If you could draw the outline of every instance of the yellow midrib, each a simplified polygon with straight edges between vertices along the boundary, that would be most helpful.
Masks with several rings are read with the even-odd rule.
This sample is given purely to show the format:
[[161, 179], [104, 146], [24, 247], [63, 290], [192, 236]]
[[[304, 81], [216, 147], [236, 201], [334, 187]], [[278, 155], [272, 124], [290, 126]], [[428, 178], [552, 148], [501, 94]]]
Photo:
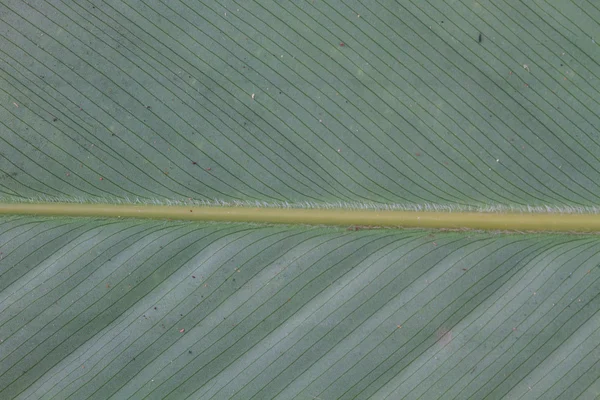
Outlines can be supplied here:
[[0, 214], [9, 215], [28, 215], [51, 216], [133, 218], [167, 219], [178, 220], [236, 222], [329, 225], [364, 227], [403, 227], [408, 228], [467, 229], [522, 231], [587, 232], [600, 231], [600, 214], [516, 213], [456, 212], [379, 211], [375, 210], [314, 209], [235, 207], [132, 205], [41, 203], [33, 204], [0, 203]]

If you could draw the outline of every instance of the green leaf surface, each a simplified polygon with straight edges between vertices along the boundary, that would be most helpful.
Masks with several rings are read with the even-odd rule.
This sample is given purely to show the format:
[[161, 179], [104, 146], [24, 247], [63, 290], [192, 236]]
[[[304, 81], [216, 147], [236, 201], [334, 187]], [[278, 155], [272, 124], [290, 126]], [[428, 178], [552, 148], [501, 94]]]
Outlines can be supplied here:
[[[590, 235], [453, 232], [335, 227], [161, 220], [123, 219], [111, 205], [253, 205], [244, 221], [262, 222], [254, 208], [301, 207], [314, 217], [323, 209], [377, 209], [447, 211], [600, 212], [599, 55], [600, 6], [590, 0], [477, 1], [407, 0], [208, 1], [188, 0], [0, 0], [0, 209], [16, 202], [108, 203], [106, 213], [82, 218], [0, 215], [0, 399], [402, 399], [592, 399], [600, 396], [599, 236]], [[512, 214], [511, 229], [520, 229], [518, 214]]]
[[0, 227], [2, 243], [0, 317], [0, 397], [76, 399], [88, 398], [196, 398], [201, 399], [332, 398], [518, 398], [536, 396], [574, 398], [587, 391], [597, 390], [599, 349], [599, 241], [597, 237], [552, 235], [501, 235], [382, 230], [352, 232], [333, 228], [268, 227], [233, 224], [211, 224], [69, 219], [4, 218]]
[[193, 199], [204, 200], [288, 202], [366, 202], [407, 204], [492, 205], [551, 205], [594, 206], [600, 197], [600, 144], [597, 128], [599, 57], [593, 34], [598, 32], [599, 7], [586, 1], [566, 7], [560, 2], [507, 2], [377, 1], [366, 4], [354, 1], [279, 2], [117, 1], [36, 1], [6, 0], [0, 4], [1, 47], [0, 118], [3, 122], [0, 193], [6, 197], [29, 198]]

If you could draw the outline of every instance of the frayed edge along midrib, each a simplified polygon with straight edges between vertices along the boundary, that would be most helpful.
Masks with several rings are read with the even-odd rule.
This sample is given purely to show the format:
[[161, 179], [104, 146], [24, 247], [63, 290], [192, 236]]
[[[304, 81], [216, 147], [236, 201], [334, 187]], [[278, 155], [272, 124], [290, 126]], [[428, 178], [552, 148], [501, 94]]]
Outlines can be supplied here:
[[370, 202], [291, 202], [243, 201], [207, 200], [185, 199], [151, 199], [107, 197], [55, 197], [42, 196], [32, 198], [10, 197], [0, 198], [0, 202], [9, 203], [55, 203], [139, 205], [182, 206], [239, 207], [273, 208], [296, 209], [323, 209], [400, 211], [431, 212], [471, 212], [494, 213], [544, 213], [567, 214], [600, 214], [600, 206], [538, 205], [505, 205], [501, 204], [465, 206], [461, 205], [427, 203], [421, 204], [393, 204]]

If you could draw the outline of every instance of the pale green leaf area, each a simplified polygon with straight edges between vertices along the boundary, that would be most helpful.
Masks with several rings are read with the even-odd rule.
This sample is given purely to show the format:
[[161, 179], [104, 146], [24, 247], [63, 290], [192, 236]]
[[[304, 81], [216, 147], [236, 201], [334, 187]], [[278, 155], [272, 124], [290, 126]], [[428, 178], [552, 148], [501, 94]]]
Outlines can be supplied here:
[[552, 2], [384, 1], [220, 2], [178, 1], [40, 1], [4, 0], [0, 6], [2, 41], [0, 52], [1, 196], [29, 199], [37, 197], [252, 201], [368, 202], [406, 204], [595, 206], [600, 198], [599, 92], [600, 56], [593, 35], [599, 33], [600, 8], [593, 2]]
[[0, 227], [2, 243], [0, 314], [0, 397], [25, 399], [140, 398], [170, 399], [363, 398], [530, 398], [534, 396], [572, 398], [592, 390], [599, 374], [600, 241], [595, 237], [572, 235], [505, 235], [386, 230], [348, 231], [344, 229], [232, 224], [212, 224], [72, 219], [4, 218]]
[[[0, 387], [2, 399], [319, 399], [592, 399], [600, 397], [600, 235], [505, 232], [530, 229], [580, 231], [577, 222], [590, 215], [586, 230], [597, 231], [600, 196], [600, 5], [591, 0], [398, 0], [203, 1], [191, 0], [0, 0]], [[389, 209], [413, 227], [436, 227], [444, 230], [372, 229], [377, 224]], [[448, 229], [464, 228], [468, 216], [472, 228], [503, 229], [503, 233]], [[33, 211], [38, 203], [64, 203], [37, 215]], [[492, 224], [481, 211], [496, 213]], [[424, 212], [445, 211], [446, 218]]]

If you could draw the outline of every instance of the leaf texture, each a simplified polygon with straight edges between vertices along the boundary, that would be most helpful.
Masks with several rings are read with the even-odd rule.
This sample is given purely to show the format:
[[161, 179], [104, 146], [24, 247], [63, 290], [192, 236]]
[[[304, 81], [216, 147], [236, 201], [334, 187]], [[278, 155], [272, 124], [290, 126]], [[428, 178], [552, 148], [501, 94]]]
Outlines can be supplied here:
[[594, 35], [600, 10], [593, 2], [506, 2], [376, 1], [365, 4], [355, 1], [299, 2], [115, 1], [4, 0], [0, 5], [1, 46], [0, 117], [3, 122], [0, 194], [7, 198], [155, 199], [290, 202], [366, 202], [400, 204], [596, 206], [599, 201], [598, 78], [600, 67]]
[[[566, 1], [340, 1], [53, 0], [1, 0], [0, 5], [0, 202], [30, 201], [100, 203], [243, 205], [465, 210], [490, 209], [597, 211], [600, 198], [599, 80], [600, 58], [596, 41], [600, 7], [590, 0]], [[546, 235], [331, 228], [256, 224], [126, 220], [113, 218], [0, 217], [0, 399], [448, 399], [593, 399], [600, 395], [599, 238], [592, 235]]]
[[350, 231], [333, 228], [269, 227], [238, 224], [210, 224], [71, 219], [4, 218], [0, 227], [2, 243], [0, 317], [0, 397], [21, 399], [190, 398], [202, 399], [331, 398], [517, 398], [533, 396], [575, 398], [598, 383], [599, 295], [598, 238], [585, 236], [472, 234], [385, 230]]

